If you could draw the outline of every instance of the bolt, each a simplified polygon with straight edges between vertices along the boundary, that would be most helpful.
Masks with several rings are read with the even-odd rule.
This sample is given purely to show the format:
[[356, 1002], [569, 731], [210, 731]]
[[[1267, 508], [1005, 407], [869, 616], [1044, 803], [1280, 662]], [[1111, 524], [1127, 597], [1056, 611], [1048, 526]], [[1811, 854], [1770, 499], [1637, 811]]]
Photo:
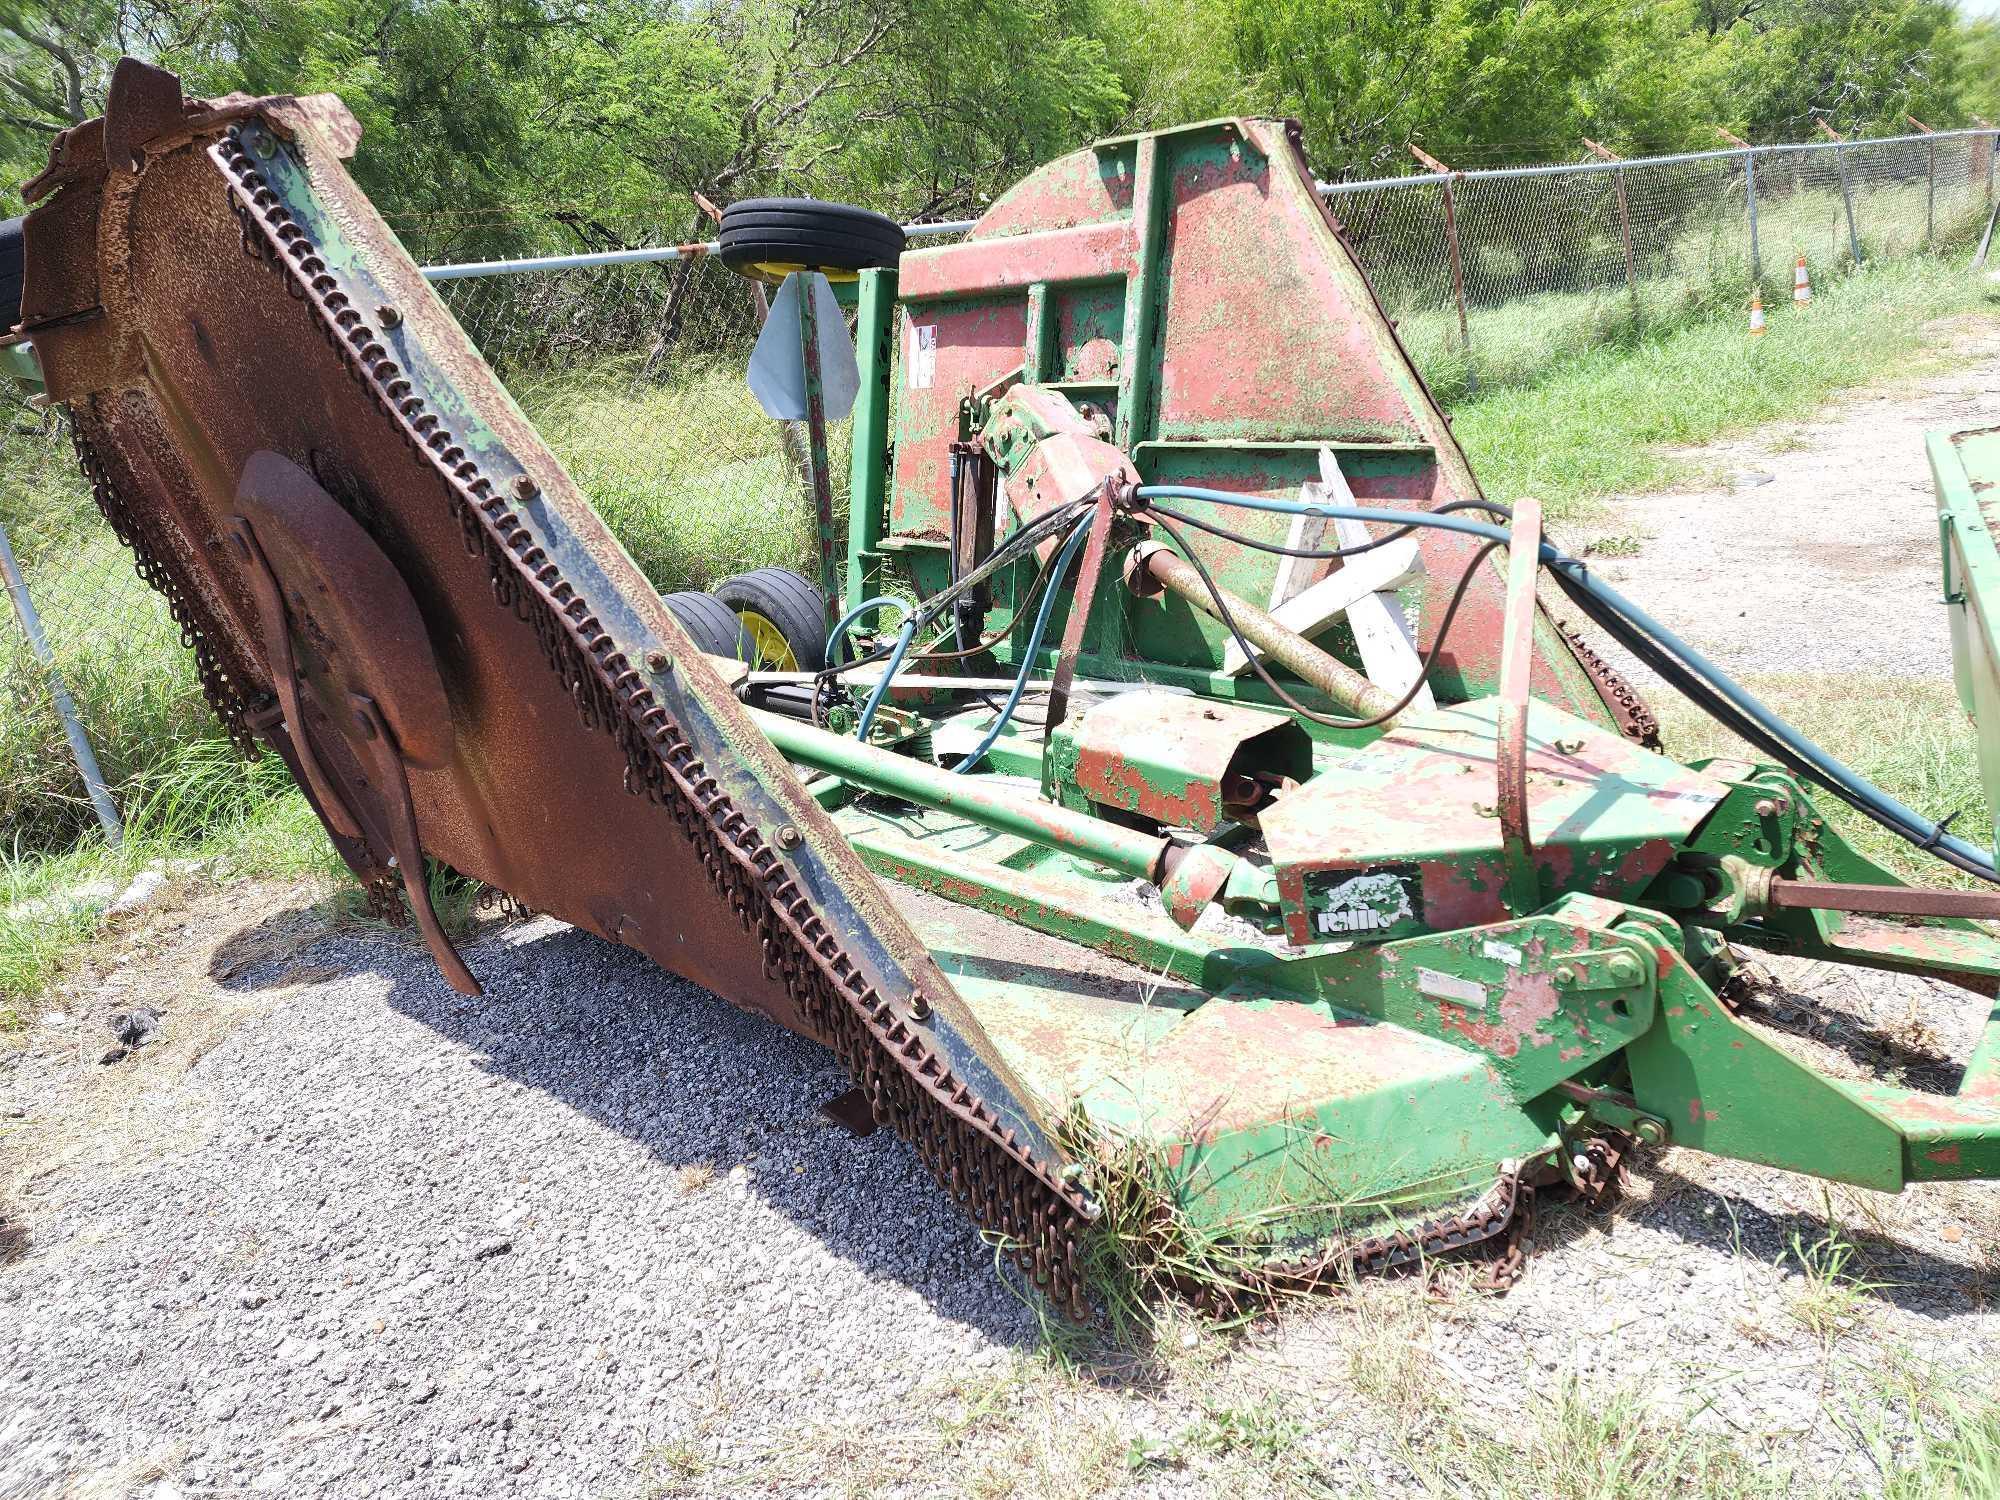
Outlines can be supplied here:
[[799, 846], [802, 841], [802, 836], [796, 827], [790, 824], [780, 825], [777, 831], [777, 841], [782, 848], [793, 849]]
[[385, 303], [377, 308], [378, 318], [384, 328], [392, 328], [398, 326], [403, 320], [400, 310], [394, 305]]
[[523, 502], [533, 499], [538, 492], [537, 484], [529, 475], [521, 474], [512, 481], [511, 490], [516, 499]]
[[910, 997], [910, 1016], [913, 1021], [922, 1022], [927, 1021], [931, 1016], [932, 1012], [927, 1000], [921, 991], [913, 991]]
[[1667, 1131], [1663, 1122], [1652, 1118], [1638, 1118], [1633, 1125], [1633, 1134], [1642, 1142], [1648, 1145], [1659, 1145], [1667, 1140]]
[[1775, 816], [1779, 809], [1777, 803], [1770, 799], [1760, 799], [1754, 806], [1754, 811], [1759, 818], [1769, 818]]
[[648, 669], [656, 673], [666, 672], [672, 664], [671, 658], [665, 650], [659, 649], [652, 649], [645, 654], [645, 661]]
[[1637, 959], [1629, 954], [1621, 953], [1613, 956], [1608, 965], [1608, 973], [1613, 981], [1622, 985], [1636, 984], [1642, 977], [1642, 969]]
[[1579, 972], [1575, 966], [1568, 964], [1561, 964], [1554, 970], [1554, 978], [1558, 984], [1567, 987], [1575, 986], [1579, 979]]

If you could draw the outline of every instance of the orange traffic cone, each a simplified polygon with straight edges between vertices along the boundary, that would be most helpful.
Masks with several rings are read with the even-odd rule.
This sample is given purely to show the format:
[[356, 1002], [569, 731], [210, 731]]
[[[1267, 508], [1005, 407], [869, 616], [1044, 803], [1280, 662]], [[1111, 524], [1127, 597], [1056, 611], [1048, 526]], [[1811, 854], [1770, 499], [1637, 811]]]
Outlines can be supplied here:
[[1766, 320], [1760, 291], [1753, 291], [1750, 307], [1749, 333], [1753, 336], [1762, 336], [1766, 331]]
[[1813, 299], [1805, 257], [1801, 251], [1797, 256], [1793, 297], [1795, 304], [1802, 306], [1809, 303]]

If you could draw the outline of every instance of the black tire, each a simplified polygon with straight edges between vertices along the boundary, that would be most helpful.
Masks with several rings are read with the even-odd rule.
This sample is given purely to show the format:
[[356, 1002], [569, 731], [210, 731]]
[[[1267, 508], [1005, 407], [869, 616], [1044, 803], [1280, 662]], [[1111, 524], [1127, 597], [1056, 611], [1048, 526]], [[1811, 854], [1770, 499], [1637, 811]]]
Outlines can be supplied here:
[[0, 330], [11, 328], [20, 321], [24, 265], [24, 220], [18, 217], [0, 222]]
[[890, 218], [865, 209], [807, 199], [751, 199], [729, 206], [723, 213], [720, 232], [720, 259], [732, 269], [745, 272], [764, 265], [800, 265], [815, 269], [851, 272], [869, 268], [895, 268], [905, 243], [902, 228]]
[[730, 607], [711, 594], [697, 591], [680, 591], [663, 596], [663, 602], [699, 650], [711, 655], [734, 658], [747, 662], [752, 659], [750, 642], [741, 624]]
[[768, 567], [726, 579], [712, 590], [713, 596], [734, 612], [753, 610], [777, 629], [791, 650], [800, 671], [817, 672], [825, 668], [828, 630], [825, 597], [819, 588], [800, 574], [786, 568]]

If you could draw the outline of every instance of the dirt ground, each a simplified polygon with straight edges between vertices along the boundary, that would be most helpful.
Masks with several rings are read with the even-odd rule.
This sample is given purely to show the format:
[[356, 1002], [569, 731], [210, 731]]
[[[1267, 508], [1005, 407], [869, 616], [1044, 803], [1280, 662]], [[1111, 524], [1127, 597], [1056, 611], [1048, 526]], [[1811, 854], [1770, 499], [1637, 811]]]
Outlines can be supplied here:
[[[487, 927], [467, 951], [490, 994], [465, 1002], [400, 935], [330, 926], [313, 888], [183, 883], [168, 899], [123, 923], [0, 1066], [0, 1496], [644, 1496], [674, 1494], [1574, 1494], [1875, 1492], [1915, 1448], [1911, 1412], [2000, 1393], [2000, 1195], [1990, 1186], [1921, 1186], [1894, 1198], [1671, 1151], [1641, 1160], [1630, 1193], [1609, 1217], [1548, 1214], [1526, 1281], [1503, 1299], [1411, 1279], [1283, 1308], [1233, 1333], [1172, 1316], [1150, 1345], [1112, 1349], [1065, 1335], [996, 1275], [992, 1253], [887, 1133], [855, 1141], [817, 1113], [845, 1082], [823, 1054], [610, 946], [546, 920]], [[1590, 535], [1657, 538], [1601, 554], [1617, 582], [1737, 670], [1820, 668], [1921, 676], [1947, 673], [1921, 430], [1991, 420], [2000, 386], [2000, 332], [1960, 372], [1854, 398], [1808, 422], [1704, 451], [1707, 472], [1771, 474], [1614, 508]], [[1985, 1005], [1943, 985], [1776, 964], [1752, 1002], [1760, 1018], [1823, 1068], [1951, 1083]], [[108, 1065], [109, 1019], [144, 1003], [163, 1010], [162, 1039]]]

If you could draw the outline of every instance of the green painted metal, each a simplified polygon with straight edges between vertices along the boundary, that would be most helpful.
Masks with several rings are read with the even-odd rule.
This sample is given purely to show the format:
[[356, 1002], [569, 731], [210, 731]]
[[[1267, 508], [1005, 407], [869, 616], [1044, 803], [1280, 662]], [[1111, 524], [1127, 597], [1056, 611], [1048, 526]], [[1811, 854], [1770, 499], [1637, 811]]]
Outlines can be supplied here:
[[779, 715], [753, 711], [758, 725], [789, 760], [837, 775], [879, 792], [906, 797], [922, 805], [964, 815], [978, 824], [1076, 852], [1132, 878], [1146, 880], [1159, 874], [1164, 840], [1026, 797], [995, 791], [982, 778], [954, 776], [936, 767]]
[[1979, 761], [1996, 842], [2000, 842], [2000, 636], [2000, 549], [1993, 536], [1992, 488], [2000, 481], [2000, 434], [1990, 430], [1931, 435], [1927, 439], [1938, 504], [1943, 572], [1943, 596], [1950, 622], [1955, 676], [1961, 703], [1985, 732], [1979, 736]]
[[839, 573], [840, 539], [836, 537], [817, 313], [813, 282], [820, 279], [818, 272], [793, 272], [802, 279], [798, 288], [800, 340], [807, 411], [808, 461], [814, 500], [820, 589], [827, 606], [829, 630], [834, 625], [842, 598]]
[[897, 272], [884, 269], [869, 269], [859, 272], [855, 337], [859, 382], [850, 435], [850, 480], [846, 607], [851, 610], [880, 591], [882, 565], [880, 547], [885, 517], [888, 438], [892, 377], [895, 361], [895, 298]]

